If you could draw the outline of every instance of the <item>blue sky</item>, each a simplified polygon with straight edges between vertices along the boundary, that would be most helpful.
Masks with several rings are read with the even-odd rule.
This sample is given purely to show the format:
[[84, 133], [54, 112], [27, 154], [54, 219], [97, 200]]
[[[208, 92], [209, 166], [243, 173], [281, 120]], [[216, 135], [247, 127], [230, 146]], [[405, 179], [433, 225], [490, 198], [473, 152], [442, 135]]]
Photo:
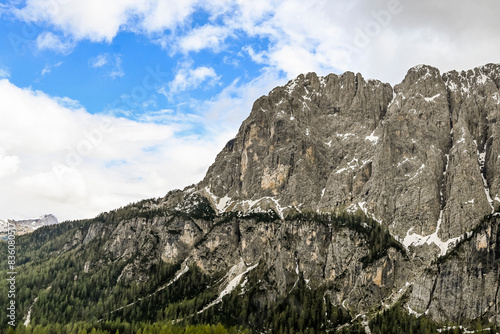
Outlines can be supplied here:
[[240, 124], [248, 115], [254, 100], [301, 73], [314, 71], [321, 75], [351, 71], [394, 84], [400, 82], [410, 67], [423, 63], [438, 67], [443, 71], [468, 69], [491, 62], [499, 62], [500, 46], [496, 14], [500, 8], [497, 1], [459, 3], [450, 1], [372, 0], [339, 1], [313, 0], [305, 3], [297, 0], [253, 1], [218, 0], [124, 0], [120, 1], [82, 0], [8, 0], [0, 3], [0, 182], [2, 188], [0, 218], [29, 218], [52, 212], [61, 219], [89, 217], [139, 199], [164, 195], [167, 191], [199, 181], [224, 144], [235, 135]]
[[[2, 21], [2, 31], [10, 31], [0, 38], [2, 68], [9, 70], [11, 82], [20, 87], [30, 87], [53, 96], [65, 96], [78, 101], [92, 114], [112, 111], [119, 108], [125, 111], [133, 111], [131, 117], [157, 110], [187, 111], [185, 103], [191, 99], [206, 100], [216, 95], [235, 80], [241, 85], [260, 75], [263, 66], [252, 61], [242, 48], [248, 46], [258, 50], [263, 46], [259, 39], [231, 37], [220, 50], [203, 50], [190, 54], [179, 52], [173, 52], [160, 46], [147, 36], [125, 31], [117, 33], [111, 41], [97, 42], [83, 40], [78, 43], [66, 42], [70, 45], [62, 48], [55, 42], [47, 47], [37, 47], [37, 39], [51, 31], [49, 24], [26, 23], [11, 17]], [[206, 16], [194, 12], [192, 17], [200, 19], [190, 22], [191, 29], [208, 24]], [[174, 81], [176, 76], [184, 73], [186, 77], [182, 83]], [[206, 69], [198, 72], [199, 78], [194, 78], [188, 74], [197, 69]]]

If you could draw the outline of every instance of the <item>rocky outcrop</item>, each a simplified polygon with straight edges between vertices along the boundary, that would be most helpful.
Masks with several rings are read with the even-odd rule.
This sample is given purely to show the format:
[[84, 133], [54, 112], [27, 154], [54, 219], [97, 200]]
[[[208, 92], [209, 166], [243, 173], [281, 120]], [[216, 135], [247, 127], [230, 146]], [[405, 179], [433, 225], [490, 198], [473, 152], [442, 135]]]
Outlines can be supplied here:
[[[104, 266], [126, 263], [117, 281], [127, 284], [147, 281], [149, 272], [161, 261], [174, 265], [182, 263], [180, 274], [189, 264], [194, 264], [209, 276], [228, 275], [220, 287], [221, 292], [234, 277], [259, 265], [266, 274], [262, 279], [268, 296], [266, 302], [271, 304], [289, 293], [297, 284], [300, 276], [310, 288], [325, 285], [336, 287], [326, 292], [337, 305], [353, 311], [368, 311], [392, 294], [394, 286], [404, 285], [412, 270], [413, 263], [409, 261], [402, 247], [391, 246], [374, 249], [371, 241], [376, 240], [390, 244], [391, 240], [388, 232], [375, 228], [379, 224], [366, 218], [340, 217], [328, 215], [298, 216], [292, 219], [282, 220], [272, 211], [247, 215], [240, 213], [199, 218], [198, 213], [211, 209], [210, 203], [204, 198], [195, 193], [187, 191], [183, 193], [171, 192], [157, 204], [153, 204], [139, 210], [133, 206], [122, 211], [135, 212], [130, 218], [123, 214], [110, 213], [102, 215], [104, 222], [116, 221], [116, 224], [105, 224], [100, 221], [93, 222], [85, 231], [77, 231], [79, 243], [86, 247], [101, 247], [103, 260], [96, 263], [85, 262], [84, 269], [86, 273], [96, 272]], [[162, 208], [162, 214], [148, 215], [156, 205]], [[190, 213], [186, 213], [186, 208], [190, 208]]]
[[361, 75], [348, 72], [340, 76], [332, 74], [326, 77], [319, 77], [313, 73], [300, 76], [283, 87], [275, 88], [270, 94], [257, 100], [248, 119], [244, 121], [236, 138], [230, 141], [219, 155], [202, 182], [197, 186], [198, 190], [205, 190], [218, 198], [230, 198], [223, 204], [219, 202], [219, 210], [249, 209], [264, 198], [272, 198], [277, 211], [281, 214], [281, 208], [315, 211], [319, 209], [326, 211], [347, 207], [361, 190], [363, 180], [370, 176], [370, 159], [374, 145], [373, 132], [380, 124], [387, 111], [387, 107], [392, 98], [391, 86], [374, 80], [365, 81]]
[[440, 259], [436, 265], [427, 268], [425, 272], [415, 281], [408, 305], [416, 312], [426, 314], [440, 321], [451, 321], [457, 323], [466, 323], [473, 319], [482, 317], [493, 323], [500, 323], [498, 315], [500, 303], [498, 294], [500, 269], [499, 264], [500, 219], [498, 215], [482, 223], [479, 229], [472, 233], [446, 257]]

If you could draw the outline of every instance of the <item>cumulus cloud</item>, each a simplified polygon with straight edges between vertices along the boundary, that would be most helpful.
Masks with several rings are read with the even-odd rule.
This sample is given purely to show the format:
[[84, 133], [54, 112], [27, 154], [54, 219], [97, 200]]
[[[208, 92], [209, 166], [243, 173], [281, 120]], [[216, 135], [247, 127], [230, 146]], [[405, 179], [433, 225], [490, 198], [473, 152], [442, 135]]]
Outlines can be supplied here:
[[212, 25], [204, 25], [206, 26], [199, 27], [192, 30], [184, 36], [181, 37], [178, 43], [180, 48], [181, 52], [186, 53], [193, 52], [191, 51], [197, 52], [204, 49], [211, 49], [217, 52], [221, 47], [221, 45], [227, 37], [231, 35], [231, 29], [227, 27], [216, 26]]
[[78, 40], [84, 39], [88, 39], [95, 42], [100, 42], [105, 41], [110, 42], [117, 33], [122, 25], [126, 24], [131, 14], [136, 13], [144, 12], [148, 5], [145, 1], [128, 0], [120, 1], [108, 1], [92, 0], [84, 1], [80, 0], [72, 1], [59, 0], [55, 1], [35, 0], [27, 0], [24, 7], [20, 8], [15, 8], [13, 11], [16, 16], [28, 22], [48, 22], [61, 30], [66, 32]]
[[141, 0], [106, 1], [96, 0], [57, 0], [53, 1], [39, 0], [27, 0], [22, 7], [10, 7], [11, 12], [19, 18], [28, 22], [48, 22], [59, 30], [63, 31], [77, 40], [87, 39], [94, 42], [111, 42], [121, 29], [126, 30], [149, 33], [161, 32], [167, 29], [174, 30], [185, 22], [196, 9], [201, 8], [211, 11], [217, 11], [219, 7], [223, 5], [225, 1], [215, 1], [205, 2], [197, 0], [187, 0], [183, 1], [171, 0], [153, 0], [149, 1]]
[[174, 30], [178, 27], [183, 25], [192, 14], [196, 7], [200, 5], [200, 0], [186, 0], [182, 1], [172, 0], [154, 0], [149, 2], [149, 7], [143, 7], [142, 15], [144, 16], [143, 21], [139, 24], [138, 29], [142, 29], [149, 33], [160, 32], [166, 30]]
[[[115, 1], [85, 0], [59, 1], [27, 0], [21, 7], [10, 7], [11, 12], [19, 18], [28, 22], [46, 22], [62, 33], [64, 40], [59, 36], [49, 32], [42, 34], [37, 41], [39, 48], [52, 49], [64, 53], [70, 52], [72, 44], [65, 41], [86, 39], [96, 42], [111, 42], [121, 29], [145, 34], [160, 42], [170, 52], [190, 53], [208, 49], [216, 52], [225, 47], [228, 37], [265, 39], [266, 45], [255, 53], [253, 58], [266, 66], [272, 66], [292, 77], [302, 72], [315, 71], [325, 74], [329, 72], [359, 71], [366, 75], [395, 83], [399, 82], [408, 68], [418, 63], [428, 63], [446, 70], [453, 68], [471, 68], [497, 59], [500, 50], [499, 31], [495, 14], [500, 10], [500, 2], [492, 0], [458, 3], [450, 1], [373, 0], [339, 1], [313, 0], [306, 2], [295, 0], [268, 1], [260, 0], [243, 2], [231, 0], [204, 1], [198, 0], [179, 1], [173, 0], [133, 0]], [[197, 11], [208, 13], [209, 19], [206, 24], [191, 28], [193, 14]]]
[[89, 114], [82, 108], [74, 108], [78, 103], [62, 103], [63, 99], [57, 99], [38, 91], [18, 88], [5, 79], [0, 81], [0, 98], [3, 102], [0, 106], [0, 185], [3, 190], [0, 196], [3, 206], [2, 214], [9, 218], [24, 218], [50, 212], [62, 219], [90, 217], [100, 212], [143, 198], [162, 196], [170, 189], [183, 187], [201, 179], [208, 165], [228, 137], [220, 134], [205, 138], [195, 136], [181, 137], [176, 134], [178, 130], [175, 123], [169, 125], [138, 122], [110, 116]]
[[19, 157], [15, 156], [9, 156], [5, 155], [5, 149], [1, 147], [0, 148], [0, 179], [4, 177], [12, 174], [16, 172], [18, 168], [19, 164]]
[[169, 90], [167, 94], [170, 97], [179, 92], [184, 91], [188, 89], [194, 89], [198, 88], [201, 84], [208, 81], [207, 85], [213, 85], [219, 78], [215, 71], [212, 67], [201, 66], [193, 68], [190, 68], [185, 66], [179, 70], [178, 70], [173, 80], [168, 84]]

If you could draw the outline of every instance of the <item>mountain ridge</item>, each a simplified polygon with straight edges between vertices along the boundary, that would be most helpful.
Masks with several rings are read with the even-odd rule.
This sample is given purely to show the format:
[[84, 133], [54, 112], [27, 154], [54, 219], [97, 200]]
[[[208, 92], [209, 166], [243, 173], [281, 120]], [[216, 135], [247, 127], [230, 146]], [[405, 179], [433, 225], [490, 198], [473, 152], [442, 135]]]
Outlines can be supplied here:
[[[450, 324], [469, 326], [475, 323], [500, 325], [498, 292], [500, 268], [499, 164], [500, 65], [491, 64], [465, 72], [441, 72], [427, 65], [413, 67], [396, 87], [349, 72], [322, 78], [314, 74], [301, 75], [257, 100], [235, 138], [227, 143], [202, 181], [183, 190], [171, 190], [165, 197], [141, 201], [100, 215], [93, 219], [54, 225], [15, 239], [25, 254], [20, 255], [18, 283], [24, 287], [18, 315], [25, 316], [31, 304], [31, 323], [112, 320], [120, 318], [130, 321], [157, 321], [222, 322], [227, 325], [242, 325], [258, 332], [324, 332], [340, 330], [369, 333], [380, 317], [395, 308], [407, 314], [418, 327], [428, 319], [444, 331]], [[49, 312], [62, 305], [71, 305], [59, 313]], [[7, 294], [0, 291], [0, 304]]]
[[[450, 71], [441, 75], [437, 69], [426, 65], [419, 65], [410, 69], [402, 83], [393, 87], [376, 80], [365, 81], [361, 75], [347, 72], [339, 76], [331, 74], [326, 77], [319, 77], [312, 73], [300, 76], [257, 100], [249, 117], [243, 123], [236, 137], [227, 144], [196, 189], [204, 193], [218, 211], [231, 210], [248, 210], [262, 199], [262, 208], [273, 207], [281, 217], [289, 209], [301, 210], [300, 205], [310, 211], [325, 212], [337, 212], [346, 208], [353, 210], [360, 209], [385, 224], [400, 241], [410, 243], [412, 232], [415, 240], [435, 234], [442, 253], [446, 251], [445, 241], [452, 239], [456, 240], [478, 223], [480, 219], [500, 205], [500, 194], [497, 159], [500, 153], [497, 135], [499, 130], [494, 125], [499, 115], [500, 65], [490, 64], [465, 72]], [[488, 100], [479, 104], [471, 100], [470, 89], [478, 90], [479, 98]], [[404, 203], [398, 203], [392, 194], [411, 198]], [[454, 177], [447, 177], [448, 168], [454, 169]], [[314, 124], [313, 117], [319, 118], [324, 124]], [[400, 179], [388, 187], [389, 179]], [[407, 190], [399, 190], [404, 182]], [[419, 199], [416, 206], [413, 202], [413, 197]], [[373, 195], [363, 196], [371, 191]]]

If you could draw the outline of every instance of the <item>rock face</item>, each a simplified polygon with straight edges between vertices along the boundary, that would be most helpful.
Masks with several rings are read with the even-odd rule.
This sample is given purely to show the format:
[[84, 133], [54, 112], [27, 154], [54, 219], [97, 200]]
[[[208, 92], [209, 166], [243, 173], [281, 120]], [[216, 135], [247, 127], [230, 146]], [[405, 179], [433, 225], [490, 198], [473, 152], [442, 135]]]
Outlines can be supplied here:
[[422, 65], [410, 69], [402, 83], [393, 87], [375, 80], [364, 80], [361, 75], [347, 72], [339, 76], [332, 74], [322, 78], [312, 73], [300, 76], [256, 101], [248, 118], [243, 123], [236, 137], [227, 144], [196, 189], [205, 194], [219, 212], [241, 210], [246, 212], [273, 208], [282, 218], [295, 211], [332, 212], [362, 210], [388, 227], [391, 233], [407, 245], [436, 244], [438, 253], [445, 254], [449, 246], [478, 223], [480, 219], [500, 205], [500, 180], [497, 161], [500, 157], [499, 130], [497, 119], [500, 114], [500, 65], [489, 64], [466, 72], [449, 72], [441, 75], [436, 68]]
[[[252, 213], [273, 209], [282, 219], [300, 212], [336, 213], [361, 211], [376, 220], [404, 245], [411, 260], [407, 262], [393, 250], [371, 267], [359, 270], [354, 267], [361, 257], [351, 255], [354, 249], [361, 251], [360, 238], [347, 232], [329, 236], [316, 227], [295, 226], [302, 238], [320, 237], [322, 246], [312, 251], [304, 245], [294, 245], [295, 254], [305, 251], [312, 254], [312, 262], [323, 267], [322, 275], [311, 266], [305, 267], [307, 275], [318, 282], [334, 280], [345, 271], [347, 279], [340, 285], [350, 288], [333, 296], [333, 300], [353, 306], [360, 312], [374, 306], [377, 302], [390, 303], [403, 293], [410, 293], [409, 309], [428, 314], [437, 319], [461, 322], [486, 315], [498, 324], [498, 260], [496, 256], [497, 219], [472, 233], [484, 217], [500, 209], [500, 124], [500, 64], [489, 64], [469, 71], [440, 73], [438, 69], [424, 65], [411, 68], [402, 82], [394, 87], [375, 80], [366, 80], [359, 74], [348, 73], [319, 77], [313, 73], [300, 76], [256, 101], [248, 118], [244, 121], [237, 134], [219, 154], [202, 182], [193, 189], [207, 198], [218, 213], [237, 211]], [[293, 278], [293, 257], [288, 253], [273, 264], [284, 283]], [[267, 235], [259, 240], [267, 247], [274, 245], [280, 253], [280, 237]], [[210, 242], [216, 246], [223, 234]], [[403, 279], [409, 273], [413, 280]], [[284, 267], [288, 274], [280, 273]], [[216, 250], [210, 247], [208, 254]]]
[[500, 323], [499, 314], [500, 301], [498, 297], [499, 275], [499, 260], [500, 220], [498, 215], [488, 223], [481, 225], [466, 241], [462, 243], [450, 254], [442, 259], [434, 266], [415, 281], [409, 304], [414, 311], [422, 313], [426, 312], [440, 321], [450, 321], [458, 323], [462, 323], [481, 316], [493, 323]]
[[[326, 215], [322, 219], [300, 216], [283, 220], [271, 211], [245, 215], [240, 212], [233, 214], [215, 215], [210, 202], [198, 193], [191, 191], [172, 191], [158, 203], [151, 202], [142, 207], [142, 214], [160, 206], [163, 214], [156, 216], [119, 219], [116, 224], [104, 224], [99, 221], [94, 222], [84, 231], [78, 230], [74, 238], [80, 240], [70, 246], [90, 247], [98, 243], [102, 249], [102, 257], [114, 262], [123, 261], [127, 263], [118, 280], [124, 284], [148, 281], [147, 273], [160, 261], [172, 264], [183, 263], [179, 275], [188, 264], [195, 264], [205, 273], [210, 275], [225, 274], [225, 278], [220, 287], [221, 291], [229, 287], [228, 282], [260, 265], [266, 274], [260, 283], [267, 295], [265, 303], [271, 304], [289, 293], [297, 284], [300, 276], [311, 287], [326, 285], [336, 287], [326, 293], [336, 304], [352, 310], [367, 311], [390, 296], [394, 286], [404, 286], [406, 277], [411, 274], [414, 263], [408, 260], [405, 251], [392, 240], [393, 245], [389, 245], [390, 235], [382, 230], [371, 227], [362, 222], [357, 223]], [[389, 247], [381, 247], [380, 252], [374, 251], [370, 241], [379, 238], [387, 242]], [[90, 273], [108, 264], [104, 262], [94, 263], [85, 262], [85, 270]], [[104, 214], [105, 220], [111, 220], [112, 214]]]
[[283, 87], [275, 88], [270, 94], [257, 100], [248, 119], [244, 121], [236, 137], [228, 143], [197, 188], [224, 200], [217, 203], [219, 211], [236, 210], [250, 210], [252, 206], [263, 207], [268, 204], [273, 207], [282, 215], [289, 211], [332, 211], [348, 207], [362, 190], [364, 184], [371, 175], [373, 152], [377, 139], [373, 134], [380, 126], [393, 95], [391, 86], [374, 80], [365, 81], [361, 75], [348, 72], [340, 76], [332, 74], [323, 78], [312, 73], [300, 76]]

